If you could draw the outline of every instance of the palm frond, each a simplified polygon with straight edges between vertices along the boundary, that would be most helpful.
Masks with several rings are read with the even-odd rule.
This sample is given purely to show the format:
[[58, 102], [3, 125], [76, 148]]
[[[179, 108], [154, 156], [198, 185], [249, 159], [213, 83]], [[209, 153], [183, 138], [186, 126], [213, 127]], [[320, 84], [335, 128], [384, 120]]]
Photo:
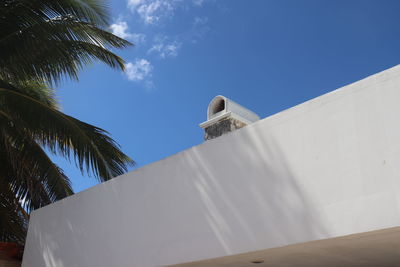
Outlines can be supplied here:
[[55, 165], [39, 145], [27, 135], [19, 133], [19, 129], [14, 126], [10, 126], [3, 130], [1, 136], [1, 145], [4, 156], [0, 158], [3, 168], [4, 175], [9, 178], [9, 183], [20, 200], [25, 202], [23, 206], [27, 211], [36, 209], [56, 201], [64, 198], [73, 194], [71, 184], [69, 179], [58, 166]]
[[64, 77], [77, 79], [79, 71], [86, 65], [96, 61], [100, 61], [115, 69], [124, 69], [124, 61], [110, 50], [114, 48], [122, 48], [132, 44], [107, 31], [109, 15], [103, 0], [2, 0], [0, 6], [0, 167], [0, 241], [15, 242], [23, 245], [25, 239], [29, 214], [33, 210], [73, 194], [69, 179], [57, 165], [52, 162], [43, 149], [46, 148], [51, 152], [74, 160], [81, 171], [92, 173], [102, 182], [127, 171], [127, 167], [134, 164], [133, 160], [123, 153], [116, 142], [102, 129], [80, 121], [59, 111], [52, 89], [48, 85], [56, 84]]
[[4, 20], [8, 21], [10, 25], [15, 25], [17, 21], [24, 25], [32, 25], [39, 19], [46, 20], [57, 17], [64, 16], [73, 16], [97, 26], [107, 26], [109, 23], [109, 13], [104, 1], [98, 0], [11, 0], [4, 0], [0, 5], [0, 11]]
[[1, 242], [14, 242], [22, 245], [25, 243], [25, 239], [28, 226], [29, 215], [25, 212], [16, 198], [10, 187], [6, 181], [5, 181], [4, 177], [0, 176], [0, 238]]
[[[59, 109], [59, 106], [55, 96], [54, 90], [43, 83], [34, 81], [17, 81], [17, 83], [12, 85], [10, 84], [7, 86], [12, 86], [13, 90], [14, 90], [20, 93], [28, 96], [54, 109]], [[1, 79], [0, 81], [0, 85], [2, 83]], [[3, 83], [6, 84], [8, 83]]]
[[44, 1], [34, 0], [30, 1], [22, 0], [9, 1], [11, 6], [0, 5], [0, 47], [0, 78], [14, 83], [21, 80], [34, 80], [40, 82], [58, 83], [63, 76], [77, 79], [77, 74], [85, 64], [89, 64], [94, 60], [99, 60], [113, 68], [124, 70], [124, 61], [109, 49], [114, 48], [122, 48], [132, 44], [127, 41], [105, 30], [108, 25], [104, 18], [106, 10], [101, 2], [97, 0], [58, 0]]
[[81, 171], [88, 170], [96, 176], [101, 182], [122, 174], [127, 171], [127, 166], [134, 164], [133, 160], [120, 151], [119, 147], [114, 140], [109, 137], [107, 132], [102, 129], [83, 122], [62, 113], [30, 97], [11, 89], [10, 85], [4, 84], [0, 84], [0, 102], [2, 109], [8, 113], [13, 113], [13, 117], [18, 123], [31, 132], [35, 140], [48, 148], [52, 152], [69, 158], [73, 157]]
[[6, 116], [4, 112], [0, 112], [0, 152], [0, 163], [2, 167], [0, 171], [1, 176], [5, 178], [18, 200], [24, 203], [23, 208], [27, 211], [39, 208], [50, 203], [61, 199], [73, 193], [69, 179], [64, 174], [60, 168], [54, 164], [40, 146], [36, 142], [33, 138], [33, 135], [24, 128], [20, 128], [21, 125], [12, 120], [10, 116]]

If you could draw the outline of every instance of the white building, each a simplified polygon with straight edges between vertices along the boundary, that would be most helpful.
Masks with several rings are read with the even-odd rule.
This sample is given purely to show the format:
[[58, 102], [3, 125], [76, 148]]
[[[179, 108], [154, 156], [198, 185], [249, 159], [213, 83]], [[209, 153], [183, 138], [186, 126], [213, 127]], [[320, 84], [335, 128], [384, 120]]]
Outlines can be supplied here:
[[259, 250], [303, 242], [398, 226], [400, 221], [400, 68], [397, 66], [259, 121], [112, 180], [33, 212], [31, 218], [23, 263], [23, 267], [148, 267], [174, 264]]

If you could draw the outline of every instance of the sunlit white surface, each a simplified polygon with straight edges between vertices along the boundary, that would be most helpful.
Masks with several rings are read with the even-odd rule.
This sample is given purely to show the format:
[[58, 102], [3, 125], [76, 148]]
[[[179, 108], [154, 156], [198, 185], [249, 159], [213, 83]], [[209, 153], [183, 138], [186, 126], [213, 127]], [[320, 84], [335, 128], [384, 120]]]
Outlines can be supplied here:
[[31, 219], [23, 263], [23, 267], [61, 267], [158, 266], [222, 256], [324, 238], [397, 226], [400, 222], [399, 198], [400, 194], [400, 67], [395, 67], [255, 123], [102, 184], [34, 212]]

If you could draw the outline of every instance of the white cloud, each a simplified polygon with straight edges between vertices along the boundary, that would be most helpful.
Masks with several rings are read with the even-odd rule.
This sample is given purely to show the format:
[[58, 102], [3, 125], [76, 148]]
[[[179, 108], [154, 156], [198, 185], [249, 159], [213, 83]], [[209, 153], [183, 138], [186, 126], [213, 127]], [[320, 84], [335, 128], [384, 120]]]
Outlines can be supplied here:
[[183, 0], [128, 0], [128, 7], [133, 11], [131, 12], [136, 12], [145, 24], [156, 24], [165, 18], [169, 18], [173, 16], [174, 12], [178, 5]]
[[131, 33], [128, 32], [128, 24], [125, 22], [123, 21], [121, 21], [114, 24], [110, 25], [110, 29], [111, 29], [113, 34], [118, 36], [122, 38], [127, 38], [131, 36]]
[[110, 26], [112, 33], [122, 38], [127, 39], [131, 41], [136, 44], [141, 43], [143, 43], [145, 40], [145, 35], [143, 34], [137, 33], [133, 33], [129, 32], [129, 27], [126, 21], [118, 21]]
[[167, 41], [167, 37], [163, 36], [165, 37], [157, 37], [155, 42], [152, 47], [148, 50], [148, 53], [156, 53], [162, 58], [172, 57], [176, 57], [178, 55], [178, 51], [183, 43], [176, 41], [169, 42]]
[[144, 0], [128, 0], [128, 6], [136, 6], [146, 1]]
[[208, 20], [208, 18], [206, 17], [195, 17], [193, 21], [193, 25], [196, 26], [203, 26], [207, 24]]
[[195, 17], [193, 20], [192, 24], [192, 28], [185, 34], [185, 39], [193, 43], [196, 43], [201, 39], [210, 31], [210, 27], [208, 25], [208, 18], [206, 17]]
[[129, 38], [128, 39], [132, 41], [135, 44], [144, 43], [146, 38], [144, 37], [147, 37], [143, 34], [137, 33], [133, 33], [131, 37]]
[[129, 62], [125, 65], [126, 69], [125, 72], [129, 80], [134, 81], [140, 81], [144, 80], [149, 77], [151, 77], [153, 69], [153, 66], [148, 60], [144, 59], [137, 59], [133, 62]]
[[[184, 25], [185, 30], [172, 36], [167, 34], [161, 30], [166, 28], [162, 27], [146, 28], [146, 42], [139, 52], [147, 50], [147, 56], [151, 54], [163, 59], [176, 57], [183, 45], [189, 42], [195, 43], [203, 37], [209, 30], [208, 21], [208, 17], [202, 17], [190, 16]], [[182, 11], [186, 12], [191, 8], [199, 8], [206, 3], [215, 0], [127, 0], [127, 5], [134, 17], [144, 24], [149, 25], [161, 26], [166, 20], [171, 19]], [[143, 86], [149, 90], [153, 90], [155, 86], [152, 80], [153, 66], [149, 61], [143, 58], [138, 58], [133, 61], [126, 64], [126, 74], [128, 79], [132, 81], [139, 81]], [[145, 35], [131, 33], [126, 18], [121, 15], [116, 23], [112, 24], [110, 28], [114, 34], [135, 42], [144, 42]]]
[[202, 5], [204, 2], [204, 0], [193, 0], [193, 3], [198, 6], [202, 6]]

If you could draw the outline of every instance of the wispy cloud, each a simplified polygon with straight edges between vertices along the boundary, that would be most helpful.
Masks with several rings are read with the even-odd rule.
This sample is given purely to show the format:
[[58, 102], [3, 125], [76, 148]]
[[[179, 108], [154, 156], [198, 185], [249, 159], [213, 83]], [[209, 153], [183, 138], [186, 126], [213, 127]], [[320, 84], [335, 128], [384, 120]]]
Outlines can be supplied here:
[[188, 3], [198, 7], [202, 6], [206, 0], [190, 0], [192, 1], [184, 0], [128, 0], [128, 6], [132, 12], [137, 13], [145, 24], [157, 24], [161, 21], [166, 18], [172, 18], [177, 8], [183, 6], [188, 6]]
[[169, 18], [173, 16], [174, 12], [178, 5], [183, 0], [128, 0], [128, 6], [132, 12], [136, 12], [145, 24], [155, 24], [159, 23], [162, 19]]
[[154, 44], [152, 46], [148, 51], [148, 53], [155, 53], [159, 55], [162, 59], [169, 57], [176, 57], [178, 54], [178, 50], [182, 47], [182, 43], [176, 40], [170, 42], [166, 36], [158, 36], [155, 40]]
[[145, 40], [145, 35], [143, 34], [137, 33], [133, 33], [129, 32], [129, 27], [126, 21], [118, 21], [115, 23], [110, 25], [110, 30], [111, 28], [112, 33], [122, 38], [127, 39], [131, 41], [136, 44], [141, 43], [143, 43]]
[[147, 1], [145, 0], [128, 0], [128, 5], [131, 6], [136, 6], [141, 4]]
[[205, 0], [193, 0], [193, 3], [198, 6], [202, 6]]
[[148, 60], [144, 59], [137, 59], [133, 62], [129, 62], [124, 66], [126, 67], [125, 74], [126, 74], [128, 79], [132, 81], [142, 81], [147, 79], [152, 76], [153, 66]]
[[208, 18], [206, 17], [195, 17], [193, 21], [191, 30], [188, 31], [187, 35], [187, 39], [188, 39], [193, 43], [197, 43], [199, 39], [202, 39], [207, 33], [210, 29], [208, 25]]
[[197, 27], [198, 26], [203, 26], [207, 24], [208, 20], [208, 18], [206, 17], [195, 17], [193, 21], [193, 25]]
[[[116, 22], [110, 26], [111, 31], [115, 34], [121, 37], [132, 41], [135, 43], [141, 43], [140, 49], [135, 53], [146, 53], [141, 57], [152, 58], [152, 63], [148, 60], [140, 57], [126, 64], [126, 75], [129, 80], [133, 81], [140, 82], [148, 89], [154, 89], [155, 86], [152, 80], [152, 74], [154, 69], [153, 62], [157, 62], [157, 60], [177, 57], [182, 47], [190, 43], [197, 43], [210, 30], [207, 17], [196, 16], [182, 17], [186, 20], [178, 22], [183, 24], [184, 28], [179, 27], [180, 31], [173, 34], [168, 34], [168, 28], [171, 24], [166, 22], [175, 22], [175, 17], [182, 12], [188, 12], [193, 8], [200, 8], [209, 2], [213, 2], [216, 0], [127, 0], [128, 11], [134, 16], [128, 17], [128, 14], [122, 14]], [[128, 22], [132, 22], [134, 19], [137, 27], [144, 29], [146, 35], [134, 33], [130, 31]], [[146, 27], [139, 27], [143, 23]], [[137, 22], [141, 23], [138, 26]]]

